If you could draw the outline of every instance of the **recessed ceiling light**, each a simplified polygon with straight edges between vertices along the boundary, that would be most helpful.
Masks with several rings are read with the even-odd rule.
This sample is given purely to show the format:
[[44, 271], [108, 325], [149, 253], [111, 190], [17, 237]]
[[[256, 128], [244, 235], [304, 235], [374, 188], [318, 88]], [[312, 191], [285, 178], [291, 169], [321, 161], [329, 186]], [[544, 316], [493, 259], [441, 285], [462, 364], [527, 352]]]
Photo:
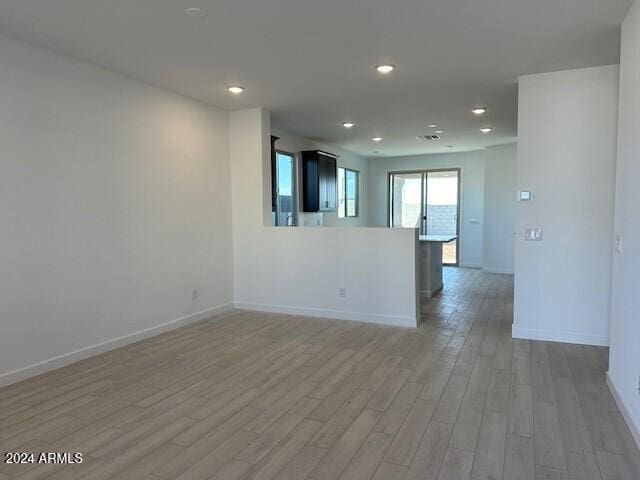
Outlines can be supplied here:
[[378, 72], [382, 74], [388, 74], [392, 72], [395, 68], [395, 66], [391, 64], [385, 64], [381, 65], [378, 65], [375, 67]]
[[441, 134], [444, 133], [444, 130], [435, 130], [436, 135], [437, 134]]
[[436, 124], [429, 124], [428, 127], [431, 128], [436, 128], [439, 126]]
[[381, 137], [374, 137], [371, 139], [375, 142], [379, 142], [383, 140], [383, 138]]
[[489, 133], [493, 131], [493, 128], [489, 127], [485, 127], [480, 129], [480, 131], [483, 133]]
[[204, 17], [208, 14], [207, 13], [204, 9], [196, 7], [190, 7], [185, 10], [186, 15], [192, 17]]
[[242, 93], [244, 91], [244, 87], [240, 86], [230, 86], [226, 89], [231, 93], [237, 95]]
[[472, 110], [472, 112], [476, 115], [481, 115], [487, 112], [487, 108], [483, 107], [477, 107]]
[[348, 129], [354, 127], [355, 125], [355, 123], [351, 122], [343, 122], [342, 125], [343, 127]]

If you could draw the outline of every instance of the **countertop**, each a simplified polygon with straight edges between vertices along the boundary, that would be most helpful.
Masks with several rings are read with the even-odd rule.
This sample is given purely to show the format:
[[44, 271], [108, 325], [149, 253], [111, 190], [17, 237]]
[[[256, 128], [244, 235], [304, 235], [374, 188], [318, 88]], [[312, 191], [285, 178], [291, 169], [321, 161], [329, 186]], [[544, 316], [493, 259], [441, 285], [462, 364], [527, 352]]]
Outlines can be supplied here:
[[457, 239], [457, 235], [420, 235], [419, 240], [420, 242], [443, 243], [447, 243]]

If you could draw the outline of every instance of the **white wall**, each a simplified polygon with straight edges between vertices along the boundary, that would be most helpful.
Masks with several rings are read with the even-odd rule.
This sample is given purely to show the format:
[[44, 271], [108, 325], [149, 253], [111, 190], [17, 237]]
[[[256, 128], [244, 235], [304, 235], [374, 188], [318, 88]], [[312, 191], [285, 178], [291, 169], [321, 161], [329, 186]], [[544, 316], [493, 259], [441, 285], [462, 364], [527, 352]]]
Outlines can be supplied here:
[[373, 158], [369, 160], [369, 194], [368, 198], [369, 222], [371, 226], [386, 226], [388, 222], [388, 172], [450, 168], [461, 168], [462, 172], [461, 188], [460, 257], [461, 266], [478, 268], [483, 266], [483, 235], [484, 197], [484, 155], [482, 151], [461, 153], [441, 154], [387, 158]]
[[[306, 315], [347, 319], [415, 327], [418, 317], [416, 270], [416, 231], [366, 228], [292, 228], [270, 227], [270, 154], [269, 135], [271, 131], [268, 113], [259, 109], [235, 111], [230, 114], [230, 138], [234, 247], [235, 297], [236, 305], [242, 308]], [[339, 298], [339, 288], [346, 288], [346, 298]]]
[[484, 159], [484, 239], [483, 270], [487, 272], [509, 274], [514, 273], [516, 200], [517, 199], [516, 180], [517, 144], [504, 145], [486, 148]]
[[[8, 383], [123, 343], [135, 332], [159, 333], [158, 326], [185, 317], [192, 319], [228, 306], [232, 300], [232, 253], [228, 151], [228, 114], [148, 85], [0, 36], [0, 98], [0, 217], [3, 223], [0, 238], [0, 384]], [[199, 289], [199, 299], [191, 301], [194, 288]]]
[[[270, 133], [280, 138], [276, 143], [276, 149], [284, 150], [297, 155], [298, 190], [299, 217], [320, 215], [324, 226], [335, 226], [339, 227], [350, 226], [368, 226], [367, 192], [368, 160], [331, 144], [323, 144], [286, 132], [272, 128]], [[300, 185], [302, 177], [302, 167], [299, 152], [305, 150], [315, 150], [317, 149], [323, 150], [338, 155], [338, 166], [359, 171], [359, 212], [358, 217], [338, 218], [337, 212], [329, 212], [314, 214], [305, 214], [302, 210], [302, 190]], [[299, 225], [304, 226], [304, 222], [298, 222]], [[308, 226], [315, 226], [314, 222]]]
[[620, 82], [618, 146], [614, 233], [622, 238], [622, 251], [613, 255], [612, 295], [609, 379], [625, 417], [635, 436], [636, 442], [640, 448], [640, 341], [640, 281], [638, 275], [640, 271], [640, 216], [637, 209], [640, 203], [640, 91], [640, 6], [636, 1], [622, 26], [622, 44]]
[[[610, 289], [614, 183], [616, 147], [618, 81], [618, 66], [592, 68], [526, 76], [519, 78], [519, 97], [517, 185], [519, 190], [533, 190], [533, 202], [518, 202], [516, 229], [514, 337], [603, 345], [608, 343], [609, 333]], [[525, 227], [543, 228], [543, 240], [539, 242], [524, 242]]]

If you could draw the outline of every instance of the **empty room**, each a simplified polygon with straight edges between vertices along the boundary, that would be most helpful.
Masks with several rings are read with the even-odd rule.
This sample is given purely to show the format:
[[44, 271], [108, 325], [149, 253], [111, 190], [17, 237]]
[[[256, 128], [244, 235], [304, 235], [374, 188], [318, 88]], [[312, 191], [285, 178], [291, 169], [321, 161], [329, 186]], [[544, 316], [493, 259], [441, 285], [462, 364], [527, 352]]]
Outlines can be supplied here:
[[2, 0], [0, 10], [0, 480], [640, 480], [640, 173], [640, 5], [632, 0], [464, 0], [435, 3], [416, 0], [135, 0]]

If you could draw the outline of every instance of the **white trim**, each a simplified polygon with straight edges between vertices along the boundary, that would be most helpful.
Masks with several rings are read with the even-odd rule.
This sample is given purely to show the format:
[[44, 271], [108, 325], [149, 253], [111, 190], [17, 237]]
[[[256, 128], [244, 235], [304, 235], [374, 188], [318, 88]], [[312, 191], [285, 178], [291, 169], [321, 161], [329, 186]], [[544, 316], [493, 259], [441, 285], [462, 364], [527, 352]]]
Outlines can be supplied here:
[[512, 328], [512, 338], [532, 340], [537, 340], [577, 344], [599, 346], [609, 346], [609, 336], [604, 336], [592, 335], [573, 332], [550, 330], [542, 330], [525, 328], [521, 328], [514, 324]]
[[235, 308], [247, 310], [294, 315], [326, 318], [388, 325], [391, 326], [416, 328], [421, 317], [385, 315], [370, 313], [355, 312], [317, 308], [264, 304], [240, 301], [234, 303]]
[[485, 273], [495, 274], [499, 274], [514, 275], [514, 270], [512, 269], [505, 269], [489, 267], [483, 267], [482, 270]]
[[627, 425], [639, 450], [640, 448], [640, 431], [638, 425], [637, 427], [633, 421], [633, 417], [622, 400], [609, 374], [607, 371], [606, 378], [606, 382], [609, 389]]
[[[466, 268], [482, 269], [482, 264], [471, 263], [461, 262], [459, 267]], [[446, 266], [448, 265], [444, 265], [442, 266]]]
[[420, 292], [421, 298], [426, 299], [430, 299], [432, 298], [443, 290], [443, 286], [440, 286], [440, 287], [432, 291], [433, 290], [421, 290]]
[[228, 303], [176, 319], [153, 327], [115, 338], [71, 352], [22, 368], [0, 374], [0, 388], [32, 377], [76, 362], [147, 338], [214, 316], [230, 311], [233, 307], [232, 303]]

